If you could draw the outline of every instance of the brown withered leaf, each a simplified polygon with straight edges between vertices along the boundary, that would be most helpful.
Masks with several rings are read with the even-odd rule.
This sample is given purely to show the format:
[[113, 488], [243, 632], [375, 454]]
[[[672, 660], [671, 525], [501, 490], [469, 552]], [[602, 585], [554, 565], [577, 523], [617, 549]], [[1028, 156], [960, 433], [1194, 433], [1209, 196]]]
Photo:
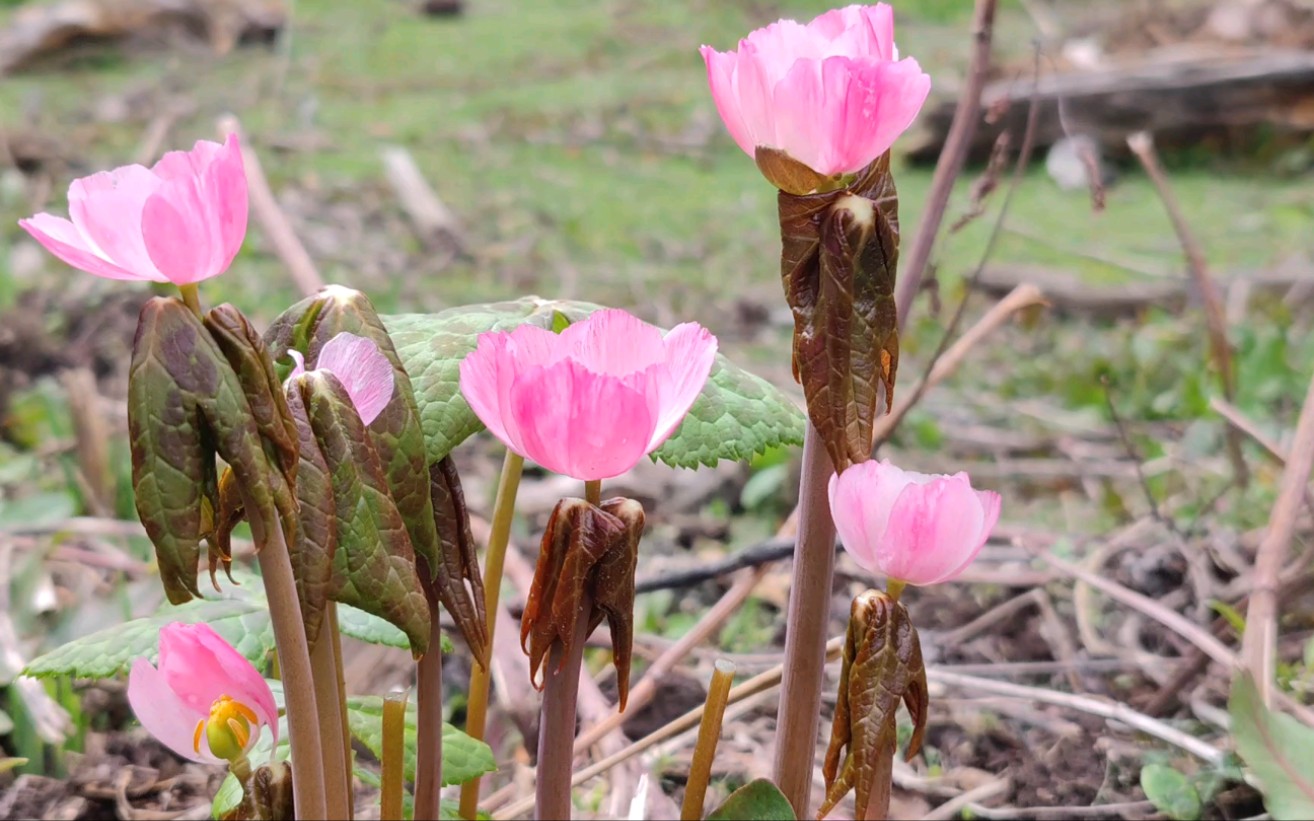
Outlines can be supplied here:
[[[541, 689], [540, 675], [554, 645], [568, 650], [579, 617], [588, 618], [587, 636], [606, 616], [613, 636], [613, 652], [618, 674], [620, 709], [624, 709], [628, 694], [628, 677], [632, 647], [634, 584], [637, 549], [644, 522], [641, 506], [632, 500], [618, 498], [605, 501], [599, 508], [579, 498], [564, 498], [553, 509], [542, 543], [533, 581], [522, 619], [521, 645], [530, 658], [531, 682]], [[582, 612], [581, 602], [588, 599], [588, 613]]]
[[144, 304], [138, 324], [129, 376], [129, 429], [133, 461], [133, 480], [138, 514], [156, 550], [163, 584], [169, 600], [177, 605], [199, 595], [197, 580], [200, 540], [212, 535], [219, 505], [215, 454], [231, 466], [246, 505], [253, 506], [262, 521], [273, 521], [274, 516], [296, 517], [295, 502], [277, 463], [272, 463], [240, 379], [200, 320], [178, 299], [157, 297]]
[[855, 789], [855, 817], [864, 818], [870, 802], [877, 801], [888, 807], [893, 758], [897, 750], [896, 714], [900, 701], [906, 705], [913, 720], [914, 730], [905, 754], [909, 760], [920, 750], [926, 728], [929, 694], [918, 634], [905, 607], [881, 591], [868, 590], [853, 600], [844, 649], [840, 683], [830, 742], [823, 766], [827, 793], [817, 817], [822, 819], [850, 789]]
[[[460, 478], [449, 455], [429, 467], [430, 489], [436, 528], [442, 544], [441, 561], [436, 576], [422, 569], [421, 580], [425, 583], [426, 595], [436, 596], [447, 609], [462, 632], [477, 662], [482, 666], [486, 666], [490, 650], [487, 632], [487, 617], [481, 573]], [[437, 606], [431, 597], [430, 608]], [[461, 595], [453, 595], [452, 591], [460, 591]]]
[[821, 435], [837, 472], [868, 457], [879, 395], [878, 386], [884, 384], [886, 408], [892, 403], [898, 360], [897, 320], [894, 294], [899, 236], [896, 192], [887, 153], [858, 175], [855, 181], [843, 189], [799, 196], [781, 191], [777, 198], [782, 240], [781, 274], [786, 297], [794, 316], [793, 360], [794, 376], [803, 386], [810, 419]]
[[390, 494], [384, 469], [374, 445], [342, 384], [330, 372], [310, 371], [293, 380], [289, 389], [300, 391], [314, 437], [326, 464], [337, 521], [337, 544], [333, 553], [330, 598], [381, 617], [404, 631], [417, 658], [427, 651], [430, 638], [430, 611], [416, 572], [416, 560], [405, 525]]
[[216, 576], [219, 565], [222, 564], [231, 583], [236, 583], [232, 576], [231, 567], [232, 558], [231, 537], [232, 531], [245, 515], [245, 509], [231, 468], [225, 468], [218, 481], [218, 508], [214, 516], [213, 527], [207, 538], [208, 547], [209, 571], [212, 585], [216, 591], [220, 590]]

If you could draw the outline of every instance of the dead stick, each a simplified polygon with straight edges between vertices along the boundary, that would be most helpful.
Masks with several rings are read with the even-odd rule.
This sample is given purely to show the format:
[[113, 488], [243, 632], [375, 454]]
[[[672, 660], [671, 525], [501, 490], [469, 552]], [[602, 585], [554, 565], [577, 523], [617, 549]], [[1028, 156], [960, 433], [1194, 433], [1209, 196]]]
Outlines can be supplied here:
[[[1282, 448], [1239, 409], [1223, 398], [1215, 396], [1210, 399], [1210, 407], [1221, 416], [1232, 426], [1261, 446], [1278, 465], [1286, 466], [1288, 455]], [[1314, 497], [1306, 487], [1303, 494], [1306, 507], [1314, 514]]]
[[[1140, 161], [1154, 185], [1171, 221], [1188, 263], [1189, 270], [1204, 301], [1207, 327], [1212, 353], [1225, 397], [1230, 401], [1235, 398], [1235, 377], [1222, 297], [1208, 269], [1203, 250], [1187, 222], [1170, 183], [1159, 162], [1152, 138], [1147, 132], [1139, 132], [1127, 137], [1127, 144]], [[1239, 433], [1229, 428], [1227, 438], [1229, 455], [1238, 483], [1244, 486], [1248, 480], [1248, 470], [1241, 451]]]
[[929, 194], [921, 215], [911, 249], [904, 262], [903, 274], [896, 289], [896, 303], [900, 331], [906, 326], [910, 308], [918, 292], [938, 234], [954, 184], [964, 165], [981, 116], [980, 108], [981, 98], [990, 64], [993, 27], [997, 0], [977, 0], [972, 23], [973, 51], [966, 78], [947, 137], [934, 173]]
[[1270, 704], [1273, 684], [1278, 627], [1278, 592], [1279, 578], [1292, 538], [1298, 513], [1314, 464], [1314, 379], [1312, 379], [1298, 420], [1294, 439], [1282, 478], [1278, 497], [1271, 512], [1267, 531], [1258, 548], [1253, 575], [1253, 583], [1242, 646], [1242, 658], [1254, 677], [1265, 704]]
[[956, 370], [971, 352], [984, 338], [1004, 324], [1013, 314], [1025, 308], [1046, 303], [1040, 290], [1033, 285], [1024, 283], [1016, 288], [1002, 300], [997, 303], [942, 355], [924, 381], [916, 384], [907, 395], [907, 399], [897, 402], [890, 413], [877, 419], [873, 429], [873, 443], [886, 441], [901, 421], [925, 392], [941, 382]]
[[251, 207], [266, 237], [273, 246], [276, 254], [287, 268], [297, 288], [308, 297], [323, 288], [324, 282], [304, 246], [297, 237], [290, 223], [275, 199], [258, 157], [242, 135], [240, 122], [233, 116], [224, 116], [219, 123], [219, 130], [224, 136], [235, 133], [242, 137], [242, 154]]

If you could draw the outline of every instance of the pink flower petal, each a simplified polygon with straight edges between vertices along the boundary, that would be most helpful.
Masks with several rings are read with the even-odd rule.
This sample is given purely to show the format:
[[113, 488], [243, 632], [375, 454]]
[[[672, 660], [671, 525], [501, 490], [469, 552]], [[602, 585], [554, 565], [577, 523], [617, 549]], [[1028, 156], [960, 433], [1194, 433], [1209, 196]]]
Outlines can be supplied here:
[[594, 312], [582, 321], [569, 325], [559, 336], [558, 346], [564, 348], [565, 355], [579, 363], [595, 374], [620, 377], [642, 371], [665, 360], [666, 350], [661, 330], [620, 309], [603, 309]]
[[248, 660], [207, 625], [199, 624], [195, 627], [205, 628], [196, 631], [193, 637], [199, 646], [209, 652], [224, 668], [227, 680], [224, 694], [252, 709], [261, 724], [270, 728], [273, 734], [273, 742], [277, 744], [278, 732], [278, 709], [269, 685], [259, 671]]
[[922, 475], [904, 471], [884, 460], [863, 462], [851, 466], [842, 473], [832, 478], [829, 490], [832, 515], [845, 548], [861, 566], [874, 573], [884, 573], [878, 555], [888, 524], [892, 507], [902, 490]]
[[194, 177], [182, 177], [167, 180], [147, 201], [142, 213], [142, 232], [151, 261], [175, 284], [192, 284], [223, 272], [219, 267], [222, 251], [210, 226], [206, 199], [200, 180]]
[[193, 743], [195, 729], [198, 722], [208, 718], [209, 704], [200, 712], [193, 709], [176, 695], [159, 671], [144, 658], [137, 658], [130, 671], [127, 693], [129, 703], [142, 726], [163, 744], [181, 757], [195, 762], [213, 762], [214, 758], [196, 753]]
[[344, 332], [336, 335], [320, 349], [316, 362], [316, 370], [332, 372], [347, 391], [363, 423], [368, 426], [375, 420], [391, 400], [394, 390], [395, 372], [389, 360], [372, 340]]
[[738, 58], [735, 53], [721, 53], [704, 44], [700, 50], [707, 66], [709, 85], [715, 105], [731, 136], [741, 148], [751, 157], [755, 155], [755, 146], [741, 113], [736, 87], [735, 73]]
[[645, 455], [657, 416], [659, 398], [654, 379], [646, 394], [627, 385], [620, 379], [596, 375], [577, 362], [567, 359], [547, 367], [533, 368], [517, 377], [510, 391], [510, 409], [521, 436], [522, 455], [550, 470], [587, 481], [614, 477], [630, 469]]
[[139, 280], [144, 278], [134, 272], [126, 270], [102, 258], [92, 249], [70, 221], [47, 213], [40, 213], [30, 218], [19, 221], [19, 225], [44, 247], [63, 262], [78, 269], [107, 279], [124, 280]]
[[523, 455], [524, 451], [518, 427], [511, 412], [510, 392], [517, 372], [517, 365], [512, 347], [511, 334], [490, 332], [479, 335], [476, 345], [476, 349], [465, 357], [459, 365], [459, 383], [461, 394], [480, 420], [490, 432], [512, 450]]
[[172, 623], [161, 630], [158, 669], [162, 679], [181, 704], [191, 711], [208, 715], [211, 704], [222, 696], [227, 696], [246, 705], [254, 711], [261, 723], [271, 726], [277, 736], [277, 708], [267, 684], [251, 663], [206, 624]]
[[692, 405], [704, 388], [716, 358], [718, 343], [713, 335], [697, 323], [684, 323], [672, 329], [664, 339], [664, 366], [658, 372], [661, 401], [655, 429], [648, 445], [649, 452], [660, 446], [677, 430]]
[[239, 251], [245, 238], [248, 220], [248, 187], [238, 135], [230, 134], [223, 146], [199, 141], [194, 151], [204, 151], [213, 155], [202, 178], [207, 196], [208, 211], [220, 253], [217, 261], [219, 272], [226, 271]]
[[146, 202], [160, 187], [161, 180], [141, 165], [129, 165], [76, 180], [70, 185], [68, 196], [71, 220], [90, 248], [100, 256], [133, 273], [140, 279], [169, 281], [153, 262], [147, 250], [143, 233], [143, 215]]
[[967, 566], [984, 544], [984, 512], [964, 473], [951, 477], [943, 477], [926, 484], [909, 484], [900, 494], [893, 507], [884, 537], [878, 550], [878, 559], [888, 576], [917, 585], [928, 585], [948, 580]]

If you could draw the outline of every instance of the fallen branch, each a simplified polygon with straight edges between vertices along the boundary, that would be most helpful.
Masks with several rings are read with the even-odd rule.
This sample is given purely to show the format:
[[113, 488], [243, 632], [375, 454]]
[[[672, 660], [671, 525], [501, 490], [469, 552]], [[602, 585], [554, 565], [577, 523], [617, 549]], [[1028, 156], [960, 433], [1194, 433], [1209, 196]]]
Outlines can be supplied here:
[[466, 253], [462, 227], [456, 215], [445, 205], [425, 178], [410, 152], [403, 147], [392, 145], [382, 149], [382, 159], [387, 179], [413, 226], [418, 237], [428, 250], [445, 249], [454, 257]]

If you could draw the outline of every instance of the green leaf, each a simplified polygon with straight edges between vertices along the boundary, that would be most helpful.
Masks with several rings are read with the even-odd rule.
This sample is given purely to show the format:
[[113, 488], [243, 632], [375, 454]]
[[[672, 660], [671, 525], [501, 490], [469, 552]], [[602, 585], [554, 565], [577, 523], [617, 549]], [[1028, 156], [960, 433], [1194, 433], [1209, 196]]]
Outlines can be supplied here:
[[[601, 307], [592, 303], [527, 297], [517, 301], [466, 306], [434, 314], [409, 314], [382, 317], [407, 371], [411, 374], [430, 462], [437, 461], [483, 427], [459, 391], [459, 363], [475, 348], [478, 334], [491, 331], [508, 331], [525, 323], [552, 330], [560, 323], [559, 315], [575, 323]], [[653, 458], [681, 468], [715, 464], [721, 459], [745, 460], [774, 446], [801, 444], [805, 417], [788, 396], [764, 380], [737, 367], [719, 354], [706, 386], [677, 432], [653, 454]]]
[[1271, 712], [1262, 702], [1255, 684], [1249, 673], [1243, 672], [1235, 680], [1228, 706], [1237, 752], [1252, 771], [1261, 788], [1269, 814], [1277, 821], [1314, 818], [1314, 770], [1309, 765], [1314, 759], [1314, 731], [1288, 715]]
[[769, 780], [763, 778], [755, 780], [733, 792], [721, 806], [711, 812], [707, 817], [707, 821], [793, 821], [796, 817], [790, 804], [781, 791]]
[[1203, 807], [1200, 795], [1191, 781], [1187, 776], [1172, 767], [1160, 764], [1149, 764], [1142, 768], [1140, 776], [1140, 784], [1148, 800], [1152, 802], [1158, 811], [1176, 821], [1194, 821], [1200, 817]]
[[[449, 724], [443, 723], [443, 762], [442, 782], [444, 786], [463, 783], [492, 771], [496, 768], [492, 752], [488, 745], [471, 737]], [[375, 696], [352, 696], [347, 699], [348, 721], [352, 735], [362, 742], [377, 757], [381, 755], [382, 743], [382, 719], [383, 699]], [[408, 702], [405, 722], [404, 777], [411, 781], [415, 776], [416, 754], [416, 709], [413, 702]]]
[[272, 625], [263, 597], [250, 586], [229, 587], [228, 598], [197, 599], [182, 605], [166, 605], [151, 616], [134, 620], [76, 639], [34, 659], [24, 670], [25, 675], [43, 678], [62, 676], [81, 678], [108, 678], [127, 673], [134, 659], [143, 656], [153, 661], [157, 656], [159, 632], [167, 624], [173, 622], [194, 623], [205, 622], [257, 666], [263, 665], [274, 648]]
[[[342, 635], [369, 643], [409, 650], [410, 646], [404, 633], [398, 628], [381, 618], [349, 605], [339, 604], [338, 609], [339, 628]], [[441, 652], [446, 653], [454, 653], [454, 647], [450, 638], [444, 633], [441, 637]]]
[[243, 790], [239, 781], [232, 773], [228, 773], [212, 800], [211, 817], [217, 821], [239, 806], [243, 798]]

